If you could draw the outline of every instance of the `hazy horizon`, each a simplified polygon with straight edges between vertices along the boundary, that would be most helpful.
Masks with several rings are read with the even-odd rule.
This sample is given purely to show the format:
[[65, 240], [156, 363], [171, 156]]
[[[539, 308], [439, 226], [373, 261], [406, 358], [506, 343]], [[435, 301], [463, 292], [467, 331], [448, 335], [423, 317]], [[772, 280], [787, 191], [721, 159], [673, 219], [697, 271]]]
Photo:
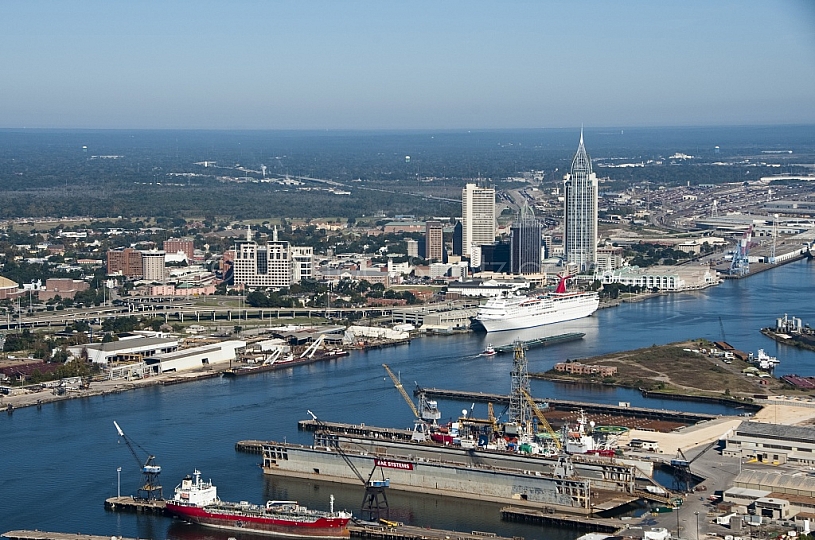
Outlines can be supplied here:
[[329, 1], [200, 3], [195, 1], [119, 3], [91, 0], [79, 3], [35, 0], [4, 4], [0, 21], [0, 128], [354, 131], [568, 129], [582, 125], [600, 128], [815, 125], [815, 3], [805, 0], [685, 1], [608, 3], [598, 0], [579, 2], [434, 2], [427, 0], [406, 4], [366, 1], [343, 3]]

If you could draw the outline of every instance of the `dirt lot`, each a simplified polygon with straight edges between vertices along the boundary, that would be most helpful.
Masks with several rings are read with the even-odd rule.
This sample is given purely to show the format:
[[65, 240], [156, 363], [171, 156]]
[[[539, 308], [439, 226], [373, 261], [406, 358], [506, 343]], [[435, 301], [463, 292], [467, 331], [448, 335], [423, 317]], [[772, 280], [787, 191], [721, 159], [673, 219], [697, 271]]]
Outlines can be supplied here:
[[771, 377], [763, 378], [746, 376], [741, 371], [750, 365], [736, 358], [729, 364], [720, 359], [692, 351], [710, 347], [709, 343], [696, 341], [675, 343], [578, 360], [584, 364], [618, 367], [618, 374], [612, 377], [570, 375], [552, 370], [543, 374], [529, 374], [534, 377], [600, 383], [671, 393], [711, 396], [736, 395], [751, 396], [756, 393], [769, 394], [780, 393], [783, 389], [782, 383]]

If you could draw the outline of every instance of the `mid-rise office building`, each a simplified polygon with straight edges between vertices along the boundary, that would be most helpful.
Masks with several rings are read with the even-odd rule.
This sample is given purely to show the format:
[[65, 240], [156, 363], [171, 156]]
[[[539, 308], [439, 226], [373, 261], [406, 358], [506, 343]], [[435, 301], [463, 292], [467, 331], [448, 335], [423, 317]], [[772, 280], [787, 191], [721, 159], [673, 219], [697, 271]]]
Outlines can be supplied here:
[[461, 221], [457, 221], [455, 225], [453, 230], [452, 243], [452, 251], [453, 255], [459, 256], [463, 256], [463, 227]]
[[495, 188], [481, 188], [475, 184], [467, 184], [462, 191], [462, 256], [471, 256], [474, 247], [487, 244], [492, 244], [495, 240], [495, 225], [496, 221], [495, 210]]
[[431, 261], [442, 262], [444, 257], [443, 256], [444, 247], [443, 236], [443, 227], [441, 222], [437, 221], [426, 221], [426, 229], [425, 246], [426, 258]]
[[107, 254], [107, 270], [108, 274], [119, 274], [125, 277], [130, 278], [138, 277], [143, 275], [142, 253], [132, 248], [126, 248], [119, 250], [109, 250]]
[[542, 229], [541, 223], [536, 219], [532, 210], [527, 204], [521, 208], [519, 219], [511, 226], [510, 233], [511, 252], [510, 261], [510, 271], [514, 274], [540, 274], [542, 257], [541, 251]]
[[567, 263], [574, 266], [582, 272], [591, 270], [596, 260], [598, 211], [598, 201], [597, 197], [598, 185], [596, 176], [593, 172], [590, 158], [585, 150], [582, 129], [581, 132], [579, 146], [572, 163], [570, 173], [565, 176], [564, 181], [565, 206], [564, 211], [564, 256]]

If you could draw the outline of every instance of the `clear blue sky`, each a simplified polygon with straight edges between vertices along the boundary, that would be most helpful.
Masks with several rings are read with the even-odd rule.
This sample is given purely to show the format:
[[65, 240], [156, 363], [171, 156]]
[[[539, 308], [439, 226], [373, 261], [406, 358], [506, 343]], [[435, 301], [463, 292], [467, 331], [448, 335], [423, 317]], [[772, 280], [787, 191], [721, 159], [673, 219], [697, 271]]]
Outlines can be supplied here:
[[412, 1], [291, 0], [287, 2], [227, 0], [217, 1], [5, 0], [0, 3], [0, 127], [112, 128], [389, 129], [526, 128], [555, 127], [783, 124], [815, 124], [815, 0], [518, 1]]

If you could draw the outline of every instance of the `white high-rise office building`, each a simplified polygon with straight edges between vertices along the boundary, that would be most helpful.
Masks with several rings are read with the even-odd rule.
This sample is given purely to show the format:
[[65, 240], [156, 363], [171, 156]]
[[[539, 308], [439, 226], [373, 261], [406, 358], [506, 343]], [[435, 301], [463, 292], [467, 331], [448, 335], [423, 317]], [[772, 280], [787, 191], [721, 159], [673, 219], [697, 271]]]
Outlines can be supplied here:
[[564, 177], [565, 206], [564, 211], [564, 255], [567, 263], [576, 266], [579, 271], [583, 272], [591, 270], [596, 261], [598, 210], [598, 184], [596, 176], [592, 171], [591, 161], [584, 147], [583, 133], [581, 128], [580, 142], [571, 166], [571, 172]]
[[462, 191], [462, 256], [472, 256], [473, 248], [486, 244], [492, 244], [495, 240], [495, 189], [478, 187], [474, 184], [467, 184]]
[[313, 248], [291, 246], [289, 242], [278, 240], [276, 228], [272, 240], [265, 245], [260, 245], [251, 239], [251, 232], [247, 231], [247, 239], [236, 244], [234, 265], [233, 269], [235, 285], [263, 288], [286, 288], [302, 279], [313, 277]]

